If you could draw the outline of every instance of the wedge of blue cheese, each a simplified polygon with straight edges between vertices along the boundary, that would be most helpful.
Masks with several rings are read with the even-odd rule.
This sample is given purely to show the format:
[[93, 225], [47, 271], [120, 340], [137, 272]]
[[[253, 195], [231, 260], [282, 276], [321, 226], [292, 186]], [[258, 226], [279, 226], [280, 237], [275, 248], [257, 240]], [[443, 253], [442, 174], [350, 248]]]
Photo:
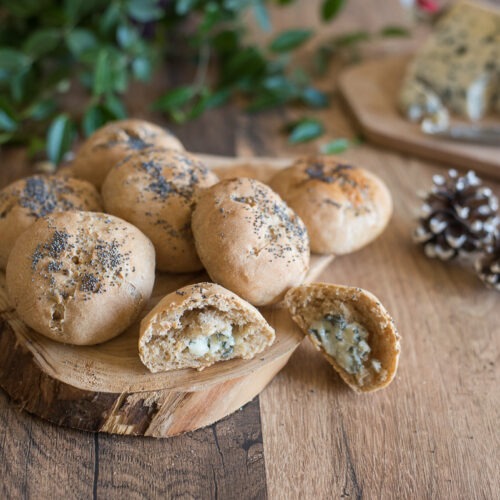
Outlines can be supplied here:
[[419, 119], [440, 105], [435, 102], [436, 96], [442, 105], [451, 111], [475, 121], [481, 118], [494, 107], [494, 99], [498, 92], [500, 81], [500, 12], [477, 4], [462, 2], [455, 5], [437, 24], [434, 32], [424, 44], [407, 71], [400, 94], [399, 105], [405, 115], [410, 119]]

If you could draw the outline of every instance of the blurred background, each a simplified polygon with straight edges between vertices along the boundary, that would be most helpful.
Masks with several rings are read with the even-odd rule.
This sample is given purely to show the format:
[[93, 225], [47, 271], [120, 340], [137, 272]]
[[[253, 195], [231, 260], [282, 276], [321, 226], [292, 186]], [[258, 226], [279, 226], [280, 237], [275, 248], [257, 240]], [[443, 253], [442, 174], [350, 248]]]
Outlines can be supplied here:
[[445, 9], [447, 2], [396, 0], [379, 2], [356, 0], [225, 0], [211, 1], [189, 0], [91, 0], [84, 2], [76, 0], [3, 0], [0, 9], [0, 144], [11, 146], [24, 146], [29, 159], [59, 164], [73, 146], [108, 121], [131, 116], [151, 119], [170, 127], [195, 151], [201, 121], [214, 136], [214, 148], [205, 152], [218, 152], [220, 140], [212, 126], [221, 118], [220, 110], [234, 105], [242, 113], [265, 114], [269, 109], [274, 111], [273, 118], [266, 120], [266, 128], [285, 144], [301, 149], [301, 144], [316, 141], [315, 149], [329, 153], [339, 152], [358, 140], [356, 136], [344, 137], [348, 132], [334, 111], [338, 103], [335, 88], [336, 75], [347, 65], [382, 54], [412, 51], [427, 32], [434, 19]]

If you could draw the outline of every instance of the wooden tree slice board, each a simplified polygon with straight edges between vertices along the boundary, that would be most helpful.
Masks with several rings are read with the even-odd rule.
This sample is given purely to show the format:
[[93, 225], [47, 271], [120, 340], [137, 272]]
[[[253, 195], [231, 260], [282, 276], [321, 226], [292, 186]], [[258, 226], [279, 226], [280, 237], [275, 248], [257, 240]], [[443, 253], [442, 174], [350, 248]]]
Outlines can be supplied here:
[[[485, 146], [435, 138], [421, 132], [419, 125], [406, 120], [400, 113], [397, 107], [397, 101], [405, 70], [412, 56], [396, 56], [368, 61], [348, 69], [339, 77], [339, 87], [353, 114], [361, 130], [368, 140], [380, 145], [430, 160], [445, 163], [451, 166], [469, 168], [493, 178], [500, 178], [500, 140], [498, 146]], [[500, 123], [500, 116], [495, 121]]]
[[[156, 374], [150, 373], [140, 362], [137, 345], [138, 341], [139, 321], [118, 337], [101, 345], [84, 347], [60, 344], [38, 334], [22, 323], [9, 303], [5, 285], [5, 274], [0, 272], [0, 386], [24, 409], [56, 424], [84, 430], [122, 434], [167, 437], [206, 426], [233, 412], [252, 399], [262, 390], [285, 364], [303, 338], [285, 310], [278, 305], [261, 309], [265, 317], [276, 330], [277, 336], [274, 344], [252, 360], [232, 360], [216, 364], [200, 372], [188, 369]], [[209, 280], [205, 273], [177, 275], [162, 273], [157, 275], [152, 297], [143, 312], [143, 316], [166, 294], [187, 284]], [[268, 160], [264, 163], [255, 160], [245, 165], [246, 174], [261, 178], [269, 176], [273, 169], [289, 162]], [[313, 256], [307, 280], [311, 281], [317, 278], [333, 258], [328, 256]], [[204, 160], [212, 167], [220, 166], [220, 170], [228, 169], [237, 160], [203, 156]]]

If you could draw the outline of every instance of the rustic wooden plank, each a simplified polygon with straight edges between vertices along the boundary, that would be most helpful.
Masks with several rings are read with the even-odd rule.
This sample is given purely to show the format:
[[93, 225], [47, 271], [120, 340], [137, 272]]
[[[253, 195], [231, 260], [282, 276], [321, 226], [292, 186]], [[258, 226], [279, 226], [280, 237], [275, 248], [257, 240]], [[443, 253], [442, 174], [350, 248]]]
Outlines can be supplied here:
[[258, 400], [256, 399], [234, 414], [205, 429], [166, 440], [138, 439], [108, 436], [99, 436], [99, 470], [95, 486], [96, 498], [121, 498], [124, 494], [130, 499], [149, 498], [248, 498], [263, 499], [267, 497], [265, 480], [263, 482], [264, 460]]
[[[500, 495], [496, 444], [500, 401], [498, 386], [498, 349], [500, 297], [495, 291], [487, 290], [465, 266], [429, 260], [410, 240], [414, 214], [419, 206], [416, 190], [428, 187], [436, 167], [366, 147], [346, 152], [344, 158], [369, 166], [387, 181], [395, 200], [395, 213], [387, 231], [372, 245], [354, 254], [337, 258], [323, 277], [328, 281], [363, 287], [375, 293], [393, 314], [402, 336], [402, 350], [399, 373], [390, 388], [371, 395], [358, 396], [349, 391], [318, 353], [306, 342], [302, 343], [286, 367], [260, 396], [269, 491], [270, 498], [300, 498], [304, 492], [316, 492], [319, 498], [345, 497], [392, 498], [494, 498]], [[500, 184], [491, 184], [499, 195]]]
[[15, 407], [8, 401], [4, 393], [0, 390], [0, 478], [0, 498], [10, 499], [19, 498], [65, 498], [69, 499], [88, 498], [92, 497], [92, 487], [95, 464], [95, 453], [93, 436], [87, 433], [66, 430], [62, 433], [60, 427], [44, 423]]

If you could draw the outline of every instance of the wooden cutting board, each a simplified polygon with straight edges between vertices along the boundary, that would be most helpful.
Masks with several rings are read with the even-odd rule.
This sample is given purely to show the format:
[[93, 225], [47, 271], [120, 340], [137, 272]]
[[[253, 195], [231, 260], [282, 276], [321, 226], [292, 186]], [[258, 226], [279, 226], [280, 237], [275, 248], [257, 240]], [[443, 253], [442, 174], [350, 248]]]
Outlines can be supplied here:
[[[339, 88], [354, 116], [361, 130], [368, 140], [377, 144], [426, 159], [444, 163], [451, 166], [468, 168], [491, 178], [500, 178], [500, 140], [498, 146], [485, 146], [435, 138], [422, 133], [418, 124], [406, 120], [397, 109], [397, 101], [405, 70], [412, 56], [396, 56], [368, 61], [348, 69], [339, 77]], [[496, 123], [500, 122], [499, 116]]]
[[[278, 306], [261, 309], [268, 322], [276, 329], [277, 336], [274, 344], [252, 360], [237, 359], [216, 364], [200, 372], [190, 369], [152, 375], [141, 363], [138, 354], [138, 339], [139, 321], [118, 337], [101, 345], [84, 347], [59, 344], [35, 332], [22, 323], [9, 303], [6, 291], [4, 273], [0, 273], [0, 386], [24, 409], [56, 424], [84, 430], [119, 434], [167, 437], [206, 426], [233, 412], [255, 397], [286, 363], [303, 338], [286, 311]], [[236, 160], [198, 155], [222, 176], [241, 174], [267, 180], [276, 169], [290, 163], [284, 160], [250, 160], [233, 168]], [[144, 311], [143, 316], [165, 295], [187, 284], [209, 280], [205, 273], [177, 275], [162, 273], [157, 275], [152, 297]], [[317, 278], [334, 257], [313, 255], [307, 280], [312, 281]]]

